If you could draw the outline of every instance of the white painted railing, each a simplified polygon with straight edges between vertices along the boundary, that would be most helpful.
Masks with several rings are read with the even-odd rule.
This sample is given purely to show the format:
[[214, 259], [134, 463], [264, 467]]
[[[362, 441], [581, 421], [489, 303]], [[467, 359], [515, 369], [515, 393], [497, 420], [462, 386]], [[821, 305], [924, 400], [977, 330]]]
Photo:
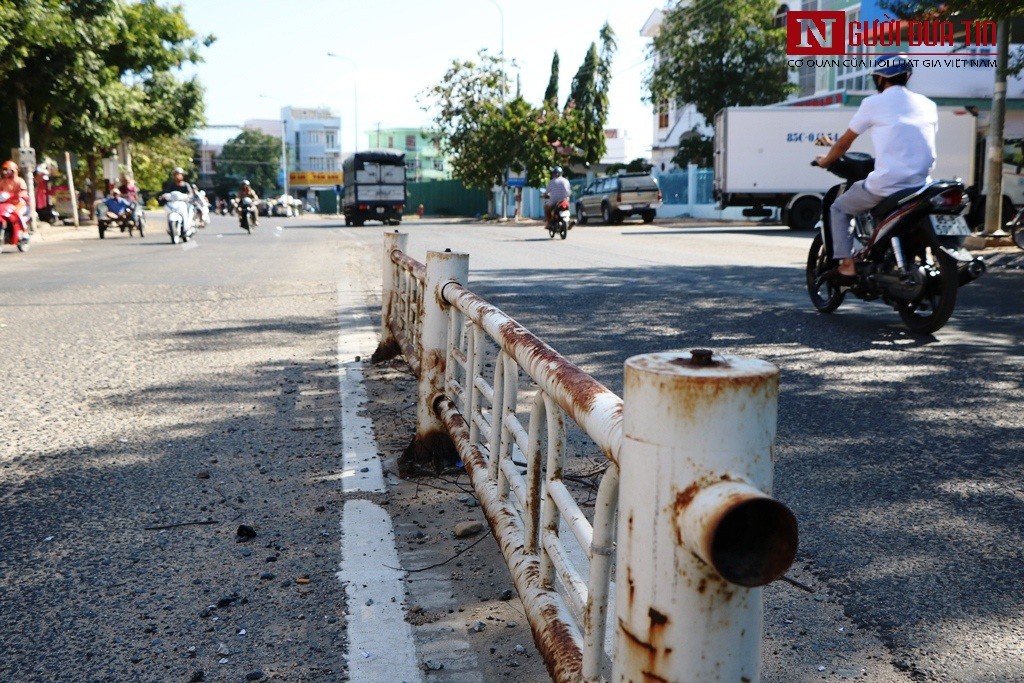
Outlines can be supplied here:
[[[599, 681], [610, 672], [604, 649], [613, 562], [618, 576], [612, 680], [721, 681], [760, 679], [761, 588], [785, 572], [796, 553], [796, 521], [787, 508], [769, 497], [778, 385], [778, 369], [762, 361], [702, 352], [641, 355], [626, 361], [625, 402], [508, 316], [466, 288], [468, 255], [429, 251], [425, 267], [404, 254], [405, 235], [386, 235], [382, 342], [375, 357], [386, 357], [401, 349], [419, 377], [416, 445], [402, 457], [437, 463], [456, 454], [462, 460], [509, 569], [551, 677], [557, 681]], [[564, 482], [566, 417], [572, 419], [607, 457], [591, 524]], [[587, 561], [582, 571], [570, 558], [577, 543]]]

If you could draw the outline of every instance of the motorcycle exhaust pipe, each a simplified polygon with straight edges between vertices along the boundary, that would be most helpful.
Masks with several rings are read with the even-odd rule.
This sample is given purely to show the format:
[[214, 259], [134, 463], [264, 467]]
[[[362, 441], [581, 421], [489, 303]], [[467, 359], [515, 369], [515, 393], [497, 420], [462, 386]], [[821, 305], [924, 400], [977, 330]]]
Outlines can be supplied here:
[[959, 274], [959, 285], [962, 286], [975, 280], [987, 271], [987, 266], [982, 257], [975, 257], [961, 268]]

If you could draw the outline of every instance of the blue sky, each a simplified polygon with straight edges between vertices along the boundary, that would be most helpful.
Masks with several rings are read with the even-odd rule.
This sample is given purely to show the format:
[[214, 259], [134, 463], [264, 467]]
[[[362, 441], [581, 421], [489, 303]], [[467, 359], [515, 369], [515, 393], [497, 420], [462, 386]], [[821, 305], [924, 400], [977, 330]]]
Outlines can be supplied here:
[[[603, 23], [608, 20], [617, 36], [618, 48], [612, 67], [610, 126], [628, 130], [633, 156], [649, 155], [652, 133], [651, 109], [641, 101], [649, 40], [638, 35], [645, 21], [661, 3], [635, 3], [628, 0], [571, 0], [559, 4], [534, 0], [384, 0], [373, 2], [345, 0], [296, 0], [288, 3], [265, 0], [182, 0], [188, 20], [195, 31], [217, 35], [218, 41], [204, 52], [206, 61], [195, 68], [207, 89], [207, 117], [210, 124], [236, 124], [251, 118], [278, 119], [280, 105], [327, 106], [341, 115], [343, 152], [351, 151], [354, 140], [354, 96], [358, 94], [358, 123], [361, 131], [382, 127], [427, 125], [432, 117], [421, 108], [416, 95], [440, 80], [453, 59], [472, 59], [481, 47], [498, 55], [504, 34], [504, 55], [519, 66], [508, 70], [511, 82], [518, 75], [525, 98], [539, 104], [549, 77], [552, 55], [556, 48], [561, 58], [559, 100], [566, 99], [572, 78]], [[355, 62], [329, 57], [331, 51]]]

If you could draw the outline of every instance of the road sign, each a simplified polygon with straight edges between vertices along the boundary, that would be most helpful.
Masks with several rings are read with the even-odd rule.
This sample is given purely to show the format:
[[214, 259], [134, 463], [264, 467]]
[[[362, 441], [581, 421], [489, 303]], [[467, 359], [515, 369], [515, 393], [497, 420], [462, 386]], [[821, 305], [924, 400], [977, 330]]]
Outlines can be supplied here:
[[510, 169], [508, 169], [506, 177], [506, 187], [526, 187], [526, 169], [520, 172], [516, 172]]
[[27, 169], [33, 169], [36, 164], [36, 154], [34, 148], [26, 147], [24, 148], [12, 148], [11, 153], [12, 159], [17, 159], [20, 167]]

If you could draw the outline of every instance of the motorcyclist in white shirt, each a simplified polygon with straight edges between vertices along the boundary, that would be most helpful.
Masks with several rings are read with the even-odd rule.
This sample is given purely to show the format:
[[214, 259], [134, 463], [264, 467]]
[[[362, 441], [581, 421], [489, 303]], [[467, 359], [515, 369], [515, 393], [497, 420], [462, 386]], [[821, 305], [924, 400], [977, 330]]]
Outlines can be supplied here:
[[545, 199], [545, 224], [550, 225], [553, 220], [553, 214], [555, 209], [561, 201], [569, 198], [571, 194], [571, 188], [568, 180], [563, 177], [561, 166], [556, 166], [551, 169], [552, 177], [543, 195]]
[[878, 94], [866, 97], [851, 120], [848, 128], [826, 154], [816, 158], [817, 165], [825, 168], [845, 154], [859, 135], [871, 129], [875, 152], [875, 167], [865, 180], [855, 183], [832, 204], [830, 214], [833, 258], [841, 260], [836, 272], [841, 279], [855, 275], [852, 255], [854, 242], [849, 230], [850, 221], [854, 216], [873, 208], [888, 196], [904, 189], [923, 186], [930, 181], [929, 175], [935, 164], [936, 156], [935, 138], [938, 126], [937, 108], [933, 100], [905, 88], [912, 71], [912, 63], [905, 55], [878, 57], [872, 75]]

